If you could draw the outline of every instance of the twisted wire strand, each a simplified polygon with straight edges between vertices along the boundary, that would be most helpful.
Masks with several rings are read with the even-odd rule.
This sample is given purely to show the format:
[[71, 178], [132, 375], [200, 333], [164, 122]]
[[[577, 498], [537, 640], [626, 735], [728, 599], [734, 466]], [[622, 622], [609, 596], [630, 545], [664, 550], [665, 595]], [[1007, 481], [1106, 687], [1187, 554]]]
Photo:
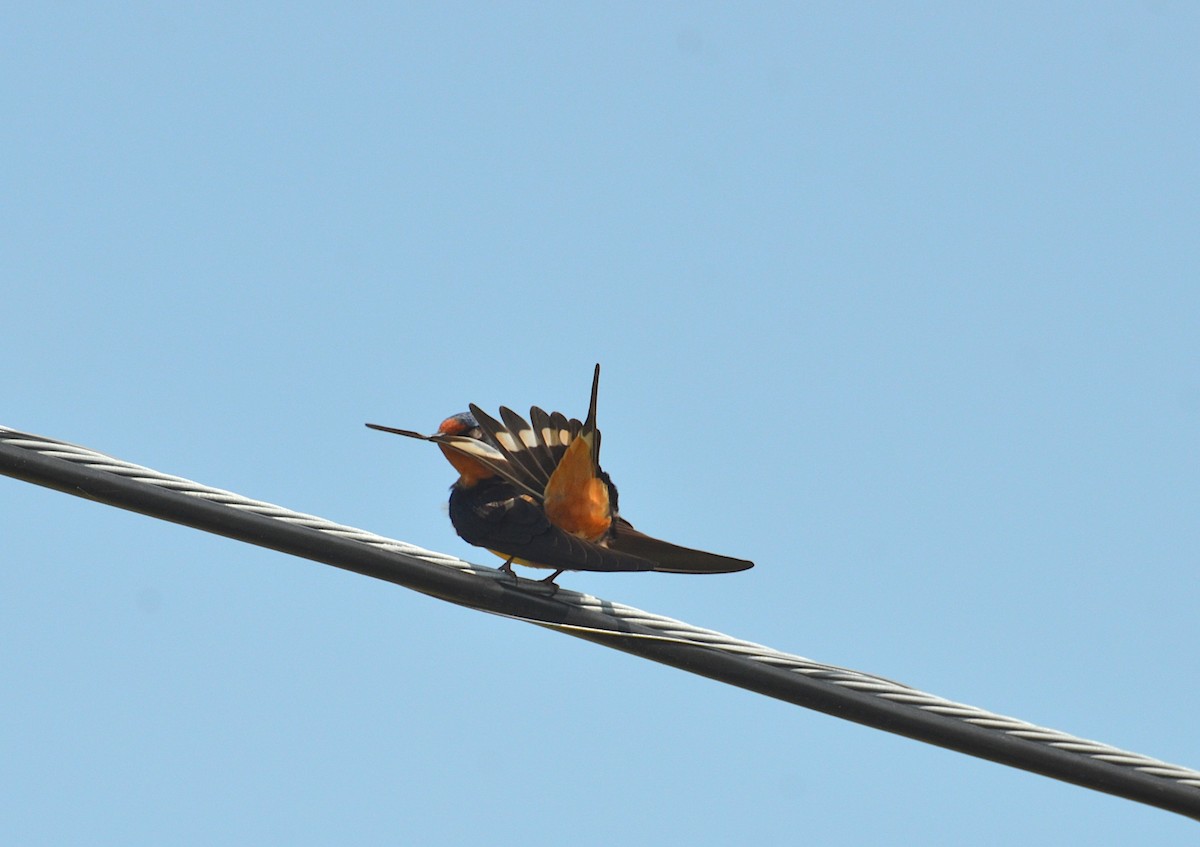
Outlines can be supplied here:
[[[506, 616], [561, 630], [585, 630], [611, 638], [652, 638], [694, 646], [813, 678], [899, 704], [1075, 754], [1132, 769], [1165, 780], [1200, 789], [1200, 772], [1192, 769], [965, 704], [958, 703], [876, 675], [827, 664], [587, 594], [559, 588], [553, 599], [646, 630], [649, 634], [596, 629], [512, 615]], [[510, 576], [490, 567], [474, 564], [456, 557], [307, 514], [134, 464], [81, 446], [0, 426], [0, 442], [58, 459], [266, 517], [419, 559], [428, 563], [495, 580], [511, 580]]]

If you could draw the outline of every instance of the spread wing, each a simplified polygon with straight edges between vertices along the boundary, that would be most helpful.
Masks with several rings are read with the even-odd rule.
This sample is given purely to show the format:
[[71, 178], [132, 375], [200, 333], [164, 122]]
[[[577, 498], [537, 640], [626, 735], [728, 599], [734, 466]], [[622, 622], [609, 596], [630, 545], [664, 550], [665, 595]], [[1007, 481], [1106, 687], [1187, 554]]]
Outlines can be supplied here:
[[[505, 479], [526, 491], [533, 492], [540, 503], [545, 503], [547, 496], [574, 499], [586, 496], [580, 486], [588, 486], [588, 480], [601, 476], [599, 465], [600, 432], [596, 426], [596, 413], [600, 367], [598, 363], [594, 370], [588, 414], [585, 422], [568, 418], [557, 412], [549, 414], [538, 407], [531, 407], [530, 414], [532, 424], [507, 407], [500, 407], [500, 421], [473, 404], [469, 408], [486, 439], [495, 445], [507, 461], [507, 468], [498, 471]], [[581, 438], [587, 442], [586, 452], [581, 453], [580, 446], [571, 452], [574, 457], [570, 474], [559, 474], [556, 484], [552, 483], [572, 443]]]
[[609, 550], [626, 553], [655, 562], [653, 570], [661, 572], [697, 574], [706, 573], [727, 573], [741, 571], [753, 567], [753, 562], [675, 545], [647, 535], [636, 530], [624, 519], [618, 518], [607, 544]]
[[559, 412], [549, 414], [537, 407], [530, 408], [533, 425], [507, 407], [500, 407], [501, 422], [473, 404], [468, 407], [488, 441], [493, 443], [504, 460], [504, 468], [489, 465], [508, 481], [534, 496], [540, 502], [544, 502], [546, 488], [554, 471], [558, 466], [571, 442], [577, 438], [583, 426], [579, 420], [567, 418]]

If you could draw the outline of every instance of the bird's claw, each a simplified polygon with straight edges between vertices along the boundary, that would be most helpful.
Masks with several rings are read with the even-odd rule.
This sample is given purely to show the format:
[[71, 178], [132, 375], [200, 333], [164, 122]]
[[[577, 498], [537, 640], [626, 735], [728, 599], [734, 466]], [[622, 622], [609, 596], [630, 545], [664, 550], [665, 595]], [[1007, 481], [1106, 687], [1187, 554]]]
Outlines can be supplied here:
[[511, 577], [515, 583], [519, 581], [519, 578], [513, 569], [512, 564], [514, 556], [510, 556], [498, 569], [499, 572], [504, 573]]

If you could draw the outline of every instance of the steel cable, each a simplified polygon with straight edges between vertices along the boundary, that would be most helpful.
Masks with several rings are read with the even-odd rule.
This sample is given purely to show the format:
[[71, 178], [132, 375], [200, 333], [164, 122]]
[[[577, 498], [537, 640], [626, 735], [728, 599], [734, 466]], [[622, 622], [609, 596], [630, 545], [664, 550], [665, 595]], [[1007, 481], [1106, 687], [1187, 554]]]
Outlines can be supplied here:
[[0, 426], [0, 473], [91, 499], [257, 544], [396, 583], [458, 604], [547, 627], [847, 719], [1159, 807], [1200, 819], [1200, 772], [953, 701], [871, 674], [821, 663], [625, 605], [565, 589], [556, 590], [451, 556], [137, 465], [76, 445]]

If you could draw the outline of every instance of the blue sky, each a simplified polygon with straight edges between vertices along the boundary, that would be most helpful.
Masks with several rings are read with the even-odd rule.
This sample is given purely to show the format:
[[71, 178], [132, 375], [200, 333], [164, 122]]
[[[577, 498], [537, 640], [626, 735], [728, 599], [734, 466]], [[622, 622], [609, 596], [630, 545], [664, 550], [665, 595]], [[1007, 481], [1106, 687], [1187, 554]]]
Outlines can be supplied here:
[[[444, 506], [453, 473], [433, 449], [365, 430], [365, 420], [427, 430], [468, 403], [585, 412], [592, 363], [601, 361], [605, 465], [620, 486], [623, 513], [645, 532], [758, 562], [754, 571], [723, 577], [569, 574], [564, 585], [1192, 767], [1198, 766], [1200, 294], [1197, 9], [1166, 1], [1135, 4], [590, 4], [110, 5], [10, 7], [0, 28], [3, 424], [79, 443], [160, 469], [494, 565], [454, 536]], [[829, 718], [535, 628], [449, 606], [387, 584], [1, 479], [0, 836], [17, 844], [380, 844], [893, 843], [1119, 845], [1194, 840], [1194, 821]]]

